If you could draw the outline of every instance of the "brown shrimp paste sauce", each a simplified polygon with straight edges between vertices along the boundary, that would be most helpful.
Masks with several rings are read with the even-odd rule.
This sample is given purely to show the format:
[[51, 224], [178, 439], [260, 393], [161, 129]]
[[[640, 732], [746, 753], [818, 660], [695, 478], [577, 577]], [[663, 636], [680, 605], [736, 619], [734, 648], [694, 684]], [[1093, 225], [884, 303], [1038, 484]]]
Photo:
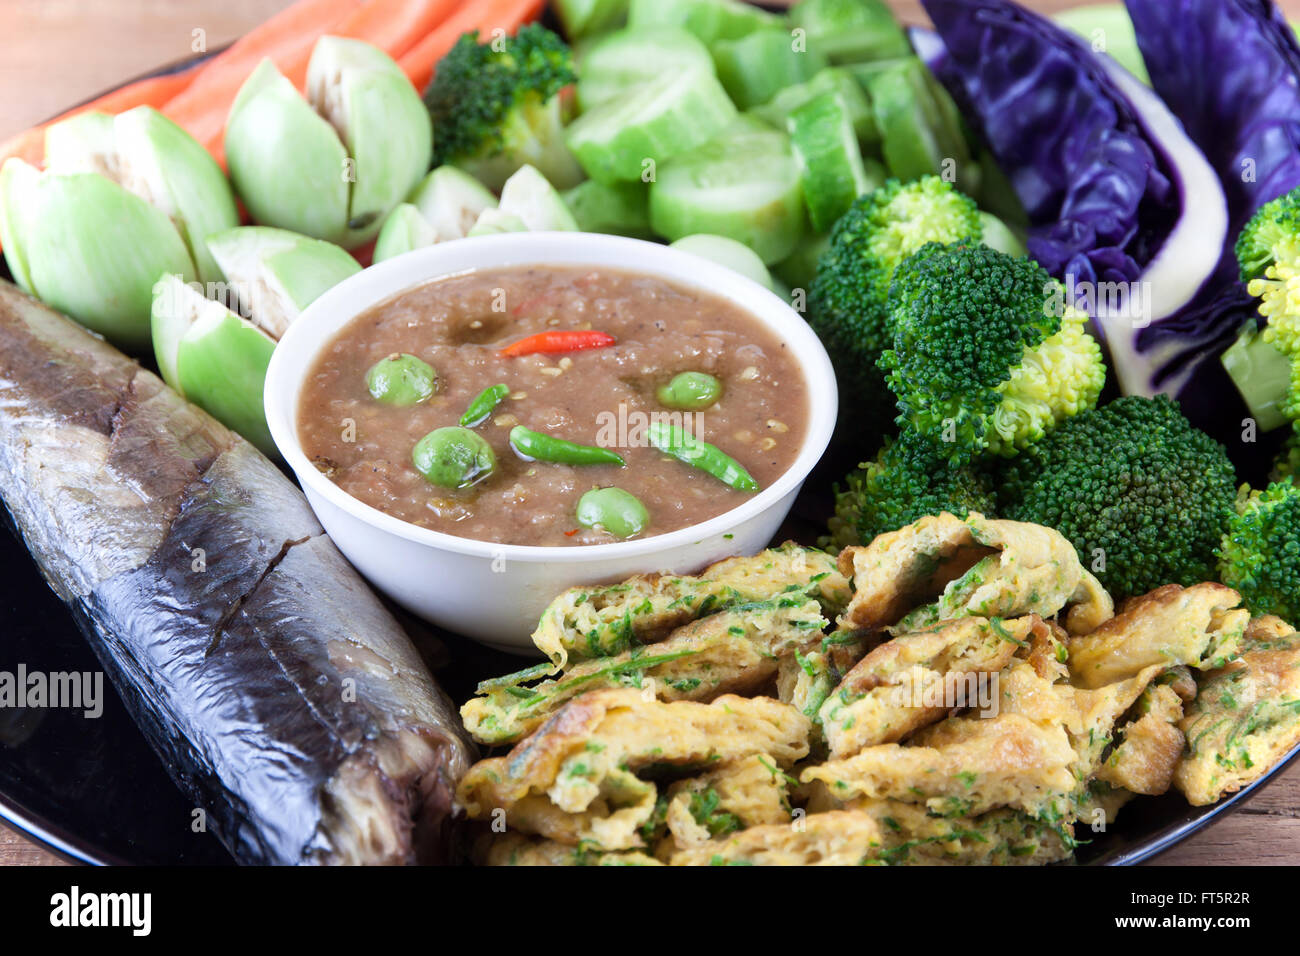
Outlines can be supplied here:
[[[653, 416], [686, 429], [735, 458], [765, 489], [793, 464], [805, 436], [808, 416], [807, 384], [788, 346], [754, 318], [730, 302], [641, 274], [583, 267], [532, 267], [481, 271], [424, 283], [367, 310], [343, 328], [325, 348], [306, 377], [300, 404], [299, 436], [307, 457], [338, 486], [364, 503], [417, 526], [481, 541], [544, 546], [589, 545], [619, 540], [602, 529], [580, 527], [574, 515], [579, 497], [591, 488], [617, 486], [636, 496], [649, 511], [650, 523], [639, 537], [685, 528], [724, 513], [753, 496], [650, 447], [643, 432]], [[497, 471], [468, 489], [448, 490], [429, 483], [410, 462], [416, 441], [436, 428], [457, 424], [472, 399], [497, 382], [508, 384], [511, 393], [476, 430], [493, 446]], [[432, 365], [439, 377], [436, 395], [417, 406], [395, 407], [376, 401], [367, 391], [366, 372], [377, 361], [395, 353], [412, 353]], [[614, 448], [627, 465], [576, 466], [521, 459], [507, 438], [515, 424], [572, 442]], [[613, 336], [617, 344], [559, 355], [502, 356], [500, 349], [527, 336], [554, 330], [598, 330]], [[700, 412], [674, 411], [658, 403], [655, 390], [682, 371], [707, 372], [722, 381], [722, 398]]]

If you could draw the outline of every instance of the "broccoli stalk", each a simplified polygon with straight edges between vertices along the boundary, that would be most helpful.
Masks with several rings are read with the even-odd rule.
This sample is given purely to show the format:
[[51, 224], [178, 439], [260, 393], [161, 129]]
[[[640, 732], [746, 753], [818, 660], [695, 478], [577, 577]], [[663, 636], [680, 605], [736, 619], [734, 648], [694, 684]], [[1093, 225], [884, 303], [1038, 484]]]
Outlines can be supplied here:
[[898, 401], [900, 424], [917, 430], [954, 463], [990, 456], [1011, 457], [1069, 417], [1095, 405], [1105, 381], [1105, 368], [1099, 344], [1085, 331], [1086, 316], [1066, 303], [1063, 290], [1038, 263], [975, 244], [945, 246], [930, 243], [906, 260], [896, 272], [891, 294], [894, 341], [879, 362]]
[[564, 104], [560, 91], [577, 81], [572, 54], [560, 36], [538, 25], [525, 25], [515, 35], [480, 45], [477, 32], [464, 34], [438, 64], [435, 77], [423, 97], [435, 124], [434, 165], [453, 164], [474, 176], [498, 192], [507, 178], [525, 164], [535, 166], [556, 189], [569, 189], [585, 177], [563, 140]]
[[1177, 405], [1166, 397], [1128, 396], [1068, 419], [1006, 466], [998, 491], [1000, 516], [1056, 528], [1072, 542], [1084, 562], [1117, 599], [1142, 594], [1167, 583], [1189, 585], [1214, 578], [1215, 559], [1236, 495], [1236, 474], [1223, 446], [1189, 424]]
[[983, 228], [976, 203], [936, 176], [928, 176], [906, 185], [893, 178], [874, 192], [858, 198], [832, 229], [828, 248], [821, 255], [809, 297], [810, 323], [825, 343], [835, 363], [844, 405], [855, 408], [859, 422], [893, 416], [892, 401], [877, 363], [883, 351], [892, 345], [888, 292], [897, 266], [928, 242], [951, 243], [980, 240]]
[[1254, 491], [1244, 485], [1238, 496], [1235, 512], [1229, 521], [1218, 552], [1219, 580], [1241, 593], [1244, 604], [1255, 614], [1275, 614], [1290, 622], [1300, 619], [1300, 488], [1290, 479], [1270, 484], [1264, 491]]
[[909, 525], [923, 517], [946, 511], [964, 518], [971, 510], [991, 515], [996, 507], [990, 474], [976, 467], [951, 465], [938, 454], [928, 441], [908, 429], [883, 448], [875, 461], [865, 463], [847, 477], [844, 488], [836, 489], [836, 513], [829, 523], [832, 545], [837, 548], [868, 543], [877, 536]]

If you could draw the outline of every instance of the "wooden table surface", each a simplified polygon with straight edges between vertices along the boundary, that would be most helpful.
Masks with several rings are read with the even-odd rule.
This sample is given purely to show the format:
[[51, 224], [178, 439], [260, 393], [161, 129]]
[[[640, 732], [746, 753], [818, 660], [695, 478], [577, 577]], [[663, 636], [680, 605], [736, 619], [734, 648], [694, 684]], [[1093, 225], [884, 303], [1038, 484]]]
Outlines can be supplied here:
[[[0, 0], [0, 51], [0, 90], [10, 91], [0, 97], [0, 140], [130, 77], [192, 55], [197, 38], [212, 49], [226, 43], [289, 4], [287, 0], [101, 0]], [[1158, 858], [1156, 865], [1271, 864], [1300, 864], [1300, 766], [1295, 766], [1245, 807]], [[0, 823], [0, 865], [49, 865], [60, 860]], [[920, 5], [914, 0], [891, 0], [907, 19], [921, 22]], [[1080, 5], [1074, 0], [1037, 0], [1026, 5], [1049, 11]], [[1300, 0], [1282, 0], [1281, 7], [1300, 19]]]

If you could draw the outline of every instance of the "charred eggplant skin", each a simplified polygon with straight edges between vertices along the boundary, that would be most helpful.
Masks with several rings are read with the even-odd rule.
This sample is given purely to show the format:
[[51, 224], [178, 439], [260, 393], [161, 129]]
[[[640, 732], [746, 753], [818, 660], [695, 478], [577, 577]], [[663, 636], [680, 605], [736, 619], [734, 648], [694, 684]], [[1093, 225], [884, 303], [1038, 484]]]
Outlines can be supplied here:
[[257, 451], [116, 350], [5, 282], [0, 282], [0, 495], [48, 582], [71, 609], [120, 695], [174, 779], [238, 861], [251, 864], [444, 862], [451, 848], [451, 794], [472, 757], [451, 704], [435, 685], [405, 633], [324, 534], [297, 488]]

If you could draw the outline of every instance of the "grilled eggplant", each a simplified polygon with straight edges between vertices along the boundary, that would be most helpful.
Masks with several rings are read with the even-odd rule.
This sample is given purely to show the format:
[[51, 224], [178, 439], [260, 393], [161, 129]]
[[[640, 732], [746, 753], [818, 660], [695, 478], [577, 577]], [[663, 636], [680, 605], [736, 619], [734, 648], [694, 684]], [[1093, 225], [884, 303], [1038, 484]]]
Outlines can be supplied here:
[[232, 854], [244, 864], [441, 862], [452, 844], [452, 794], [471, 757], [453, 706], [438, 689], [405, 633], [322, 532], [299, 490], [253, 447], [171, 391], [158, 378], [61, 315], [0, 281], [0, 495], [52, 589], [69, 605], [118, 691], [173, 777]]

